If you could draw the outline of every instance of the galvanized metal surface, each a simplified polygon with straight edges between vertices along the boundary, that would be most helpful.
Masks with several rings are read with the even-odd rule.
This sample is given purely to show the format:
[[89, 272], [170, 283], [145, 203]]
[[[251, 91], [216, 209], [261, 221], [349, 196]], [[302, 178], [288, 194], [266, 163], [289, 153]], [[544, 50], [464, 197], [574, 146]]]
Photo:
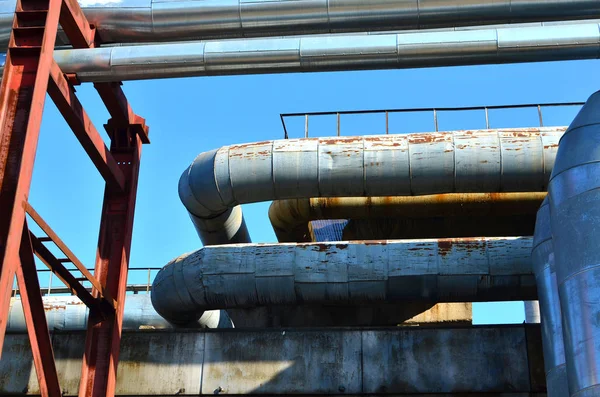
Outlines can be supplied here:
[[549, 189], [551, 223], [557, 280], [561, 304], [565, 342], [565, 352], [570, 393], [579, 397], [598, 396], [600, 392], [600, 253], [599, 245], [600, 233], [600, 91], [590, 97], [561, 140]]
[[557, 282], [550, 221], [550, 205], [546, 198], [538, 212], [532, 254], [532, 261], [537, 283], [539, 302], [539, 309], [542, 319], [542, 337], [546, 374], [546, 381], [548, 385], [548, 397], [564, 397], [569, 396], [569, 391], [564, 347], [562, 317]]
[[597, 59], [600, 55], [600, 25], [596, 23], [553, 26], [457, 31], [366, 35], [334, 35], [323, 37], [296, 37], [244, 40], [233, 40], [128, 46], [79, 50], [65, 50], [55, 51], [55, 58], [62, 70], [67, 73], [75, 73], [80, 81], [114, 81], [212, 75], [329, 71], [336, 70], [405, 68], [563, 60], [576, 59]]
[[546, 195], [543, 191], [530, 193], [472, 193], [464, 194], [456, 193], [407, 197], [390, 196], [384, 197], [359, 197], [303, 198], [273, 201], [269, 209], [269, 218], [279, 242], [310, 242], [309, 221], [321, 219], [338, 219], [417, 218], [421, 221], [434, 217], [481, 217], [515, 215], [533, 215]]
[[[79, 0], [88, 20], [97, 27], [103, 42], [118, 42], [167, 41], [220, 38], [348, 32], [355, 31], [417, 29], [519, 22], [587, 19], [600, 17], [600, 7], [595, 0], [558, 0], [550, 4], [537, 0], [514, 1], [502, 0], [494, 2], [458, 0], [387, 0], [365, 2], [360, 0], [303, 0], [299, 1], [279, 0], [172, 1], [166, 0], [126, 0], [117, 2], [98, 0]], [[0, 48], [6, 47], [16, 0], [0, 1]], [[65, 35], [59, 35], [60, 42], [67, 43]]]
[[524, 301], [525, 317], [525, 322], [529, 324], [533, 324], [540, 323], [541, 321], [539, 302], [537, 301]]
[[[67, 331], [86, 330], [89, 313], [88, 307], [75, 297], [69, 296], [53, 296], [44, 298], [44, 307], [49, 329], [53, 331]], [[123, 317], [123, 329], [164, 329], [173, 328], [173, 325], [169, 323], [157, 313], [152, 306], [149, 293], [138, 295], [127, 295]], [[232, 328], [233, 324], [225, 311], [217, 310], [215, 311], [206, 311], [196, 324], [187, 324], [186, 327], [211, 328]], [[26, 328], [20, 298], [12, 298], [8, 320], [7, 332], [24, 332]]]
[[[116, 391], [117, 395], [154, 395], [161, 396], [184, 395], [245, 394], [279, 395], [292, 394], [319, 395], [370, 395], [375, 394], [419, 396], [432, 394], [448, 397], [470, 392], [478, 392], [497, 397], [530, 397], [530, 393], [543, 393], [544, 385], [530, 382], [530, 374], [541, 361], [541, 353], [529, 347], [540, 344], [540, 337], [530, 337], [530, 326], [512, 326], [448, 328], [328, 329], [261, 331], [199, 332], [148, 331], [124, 332]], [[39, 393], [35, 380], [31, 378], [30, 351], [24, 334], [9, 334], [7, 338], [6, 358], [0, 362], [0, 395], [17, 394], [35, 395]], [[84, 339], [84, 334], [70, 332], [53, 334], [53, 344], [56, 351], [58, 370], [64, 394], [70, 396], [77, 394]]]
[[249, 242], [241, 210], [231, 210], [240, 204], [281, 199], [317, 197], [382, 196], [405, 196], [444, 193], [518, 192], [545, 191], [556, 153], [558, 141], [565, 129], [559, 128], [534, 128], [530, 129], [476, 130], [436, 133], [269, 141], [229, 146], [200, 154], [183, 174], [179, 183], [179, 196], [190, 214], [204, 245]]
[[400, 302], [404, 301], [457, 302], [536, 299], [536, 294], [530, 256], [532, 238], [472, 238], [465, 239], [400, 240], [340, 243], [280, 244], [257, 244], [210, 246], [177, 258], [159, 272], [154, 281], [151, 295], [153, 305], [158, 313], [173, 323], [185, 323], [196, 320], [204, 310], [284, 304], [331, 304], [350, 305], [365, 302]]

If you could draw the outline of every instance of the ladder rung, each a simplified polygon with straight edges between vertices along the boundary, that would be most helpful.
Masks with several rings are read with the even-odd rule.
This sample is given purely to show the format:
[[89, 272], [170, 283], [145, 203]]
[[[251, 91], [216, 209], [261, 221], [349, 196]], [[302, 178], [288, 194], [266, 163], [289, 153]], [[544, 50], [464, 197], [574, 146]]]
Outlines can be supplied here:
[[17, 18], [15, 19], [16, 27], [26, 27], [45, 26], [45, 23], [47, 15], [47, 11], [18, 11], [15, 13]]
[[72, 263], [72, 261], [68, 258], [60, 258], [59, 257], [58, 262], [63, 263]]
[[37, 237], [38, 241], [43, 242], [49, 242], [54, 241], [49, 237]]
[[41, 51], [41, 47], [39, 46], [19, 46], [21, 47], [10, 46], [9, 49], [11, 55], [16, 56], [39, 56]]

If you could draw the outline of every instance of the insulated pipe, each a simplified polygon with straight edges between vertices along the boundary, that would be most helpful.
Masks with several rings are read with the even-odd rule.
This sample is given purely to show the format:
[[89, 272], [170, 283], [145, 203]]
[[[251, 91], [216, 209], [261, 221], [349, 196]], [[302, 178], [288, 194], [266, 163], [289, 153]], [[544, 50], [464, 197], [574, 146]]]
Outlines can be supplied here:
[[545, 366], [548, 397], [569, 397], [569, 392], [566, 367], [561, 312], [552, 240], [550, 221], [550, 208], [547, 198], [538, 211], [533, 243], [532, 260], [537, 285], [539, 304], [538, 314], [541, 310], [542, 340]]
[[545, 191], [554, 160], [558, 142], [564, 128], [542, 128], [466, 131], [356, 137], [279, 140], [229, 146], [200, 154], [179, 179], [179, 194], [204, 244], [209, 245], [250, 242], [239, 204], [284, 199], [311, 197], [404, 196], [459, 192], [516, 192]]
[[462, 239], [400, 240], [340, 243], [231, 245], [207, 247], [175, 259], [158, 273], [153, 283], [151, 298], [157, 312], [173, 323], [187, 323], [199, 318], [205, 310], [270, 305], [328, 304], [351, 305], [372, 302], [404, 302], [408, 301], [457, 302], [537, 299], [530, 254], [532, 246], [532, 238], [468, 238]]
[[[505, 23], [587, 19], [600, 17], [600, 6], [596, 0], [554, 0], [550, 3], [546, 0], [435, 0], [208, 0], [201, 1], [129, 0], [114, 1], [101, 0], [79, 0], [89, 22], [96, 26], [103, 42], [162, 41], [175, 41], [222, 38], [237, 38], [257, 36], [289, 35], [377, 30], [400, 30]], [[3, 49], [7, 46], [16, 0], [0, 1], [0, 45]]]
[[80, 81], [97, 82], [193, 76], [324, 71], [363, 69], [385, 69], [528, 62], [582, 59], [597, 59], [600, 55], [600, 25], [596, 23], [553, 26], [434, 32], [428, 32], [370, 35], [333, 35], [317, 37], [294, 37], [246, 40], [234, 40], [112, 47], [88, 49], [54, 51], [54, 57], [64, 73], [75, 73]]
[[546, 194], [542, 192], [529, 192], [527, 193], [491, 193], [443, 194], [412, 197], [347, 197], [325, 198], [304, 198], [273, 201], [269, 209], [269, 218], [279, 242], [311, 242], [309, 222], [316, 220], [325, 219], [427, 218], [438, 217], [480, 217], [535, 214]]
[[551, 224], [555, 256], [557, 280], [562, 311], [566, 361], [569, 387], [572, 396], [583, 397], [600, 396], [600, 92], [596, 92], [588, 100], [578, 114], [561, 140], [549, 188]]
[[524, 301], [525, 317], [525, 322], [529, 324], [540, 324], [540, 307], [538, 301]]
[[[48, 326], [51, 331], [57, 330], [62, 331], [86, 330], [89, 313], [89, 308], [76, 297], [68, 296], [43, 296], [44, 309]], [[150, 295], [145, 294], [127, 295], [123, 318], [123, 329], [167, 329], [174, 327], [156, 312], [151, 304]], [[233, 328], [233, 324], [225, 310], [211, 310], [206, 312], [194, 322], [185, 325], [191, 328]], [[24, 332], [27, 328], [20, 298], [11, 298], [7, 324], [7, 332]]]

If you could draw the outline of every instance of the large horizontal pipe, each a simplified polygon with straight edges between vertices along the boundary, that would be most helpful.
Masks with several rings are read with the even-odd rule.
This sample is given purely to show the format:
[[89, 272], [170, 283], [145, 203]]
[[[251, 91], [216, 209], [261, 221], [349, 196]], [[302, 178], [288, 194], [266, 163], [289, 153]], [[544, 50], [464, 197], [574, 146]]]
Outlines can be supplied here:
[[405, 196], [445, 193], [494, 192], [545, 192], [553, 165], [558, 142], [564, 128], [544, 128], [539, 129], [520, 129], [461, 131], [457, 132], [290, 140], [279, 140], [229, 146], [200, 154], [183, 174], [179, 184], [179, 196], [189, 212], [204, 245], [251, 242], [238, 204], [285, 199], [312, 197]]
[[151, 298], [157, 312], [173, 323], [185, 323], [196, 320], [205, 310], [268, 305], [311, 304], [332, 304], [349, 305], [367, 302], [400, 302], [405, 301], [458, 302], [536, 299], [535, 279], [533, 274], [531, 260], [532, 238], [471, 238], [465, 239], [402, 240], [338, 243], [231, 245], [207, 247], [175, 259], [158, 273], [153, 283]]
[[[597, 0], [553, 0], [550, 5], [546, 0], [422, 0], [208, 0], [201, 1], [131, 0], [114, 1], [100, 0], [80, 1], [87, 19], [96, 26], [103, 42], [148, 42], [226, 38], [237, 38], [257, 36], [290, 35], [378, 30], [399, 30], [523, 22], [600, 18], [600, 5]], [[0, 1], [0, 47], [6, 47], [16, 0]]]
[[[77, 298], [72, 296], [45, 296], [43, 300], [47, 323], [50, 331], [67, 331], [86, 330], [89, 313], [88, 307]], [[148, 329], [167, 329], [175, 327], [154, 311], [148, 294], [141, 294], [137, 295], [127, 295], [124, 311], [122, 328], [125, 330]], [[233, 325], [226, 311], [222, 310], [212, 310], [204, 312], [198, 320], [185, 326], [192, 328], [233, 328]], [[7, 327], [7, 332], [26, 332], [26, 324], [20, 298], [11, 298]]]
[[425, 219], [435, 217], [478, 217], [528, 215], [535, 214], [547, 193], [541, 192], [529, 192], [527, 193], [457, 193], [419, 196], [415, 197], [345, 197], [323, 198], [305, 198], [273, 201], [269, 209], [269, 218], [279, 242], [310, 242], [309, 221], [324, 219], [373, 219], [392, 218]]
[[335, 35], [316, 37], [296, 37], [246, 40], [235, 40], [109, 47], [105, 48], [55, 51], [55, 59], [65, 73], [75, 73], [80, 81], [111, 81], [216, 75], [298, 72], [310, 72], [361, 69], [384, 69], [527, 62], [581, 59], [597, 59], [600, 55], [600, 25], [596, 23], [553, 26], [436, 32], [427, 32], [373, 35]]

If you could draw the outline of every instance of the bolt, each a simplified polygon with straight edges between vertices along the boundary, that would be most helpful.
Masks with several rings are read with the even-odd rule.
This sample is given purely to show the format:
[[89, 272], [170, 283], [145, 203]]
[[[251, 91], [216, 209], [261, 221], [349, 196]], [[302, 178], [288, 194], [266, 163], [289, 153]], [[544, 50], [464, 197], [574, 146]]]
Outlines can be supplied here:
[[214, 394], [216, 395], [223, 391], [223, 389], [219, 386], [216, 390], [215, 388]]

